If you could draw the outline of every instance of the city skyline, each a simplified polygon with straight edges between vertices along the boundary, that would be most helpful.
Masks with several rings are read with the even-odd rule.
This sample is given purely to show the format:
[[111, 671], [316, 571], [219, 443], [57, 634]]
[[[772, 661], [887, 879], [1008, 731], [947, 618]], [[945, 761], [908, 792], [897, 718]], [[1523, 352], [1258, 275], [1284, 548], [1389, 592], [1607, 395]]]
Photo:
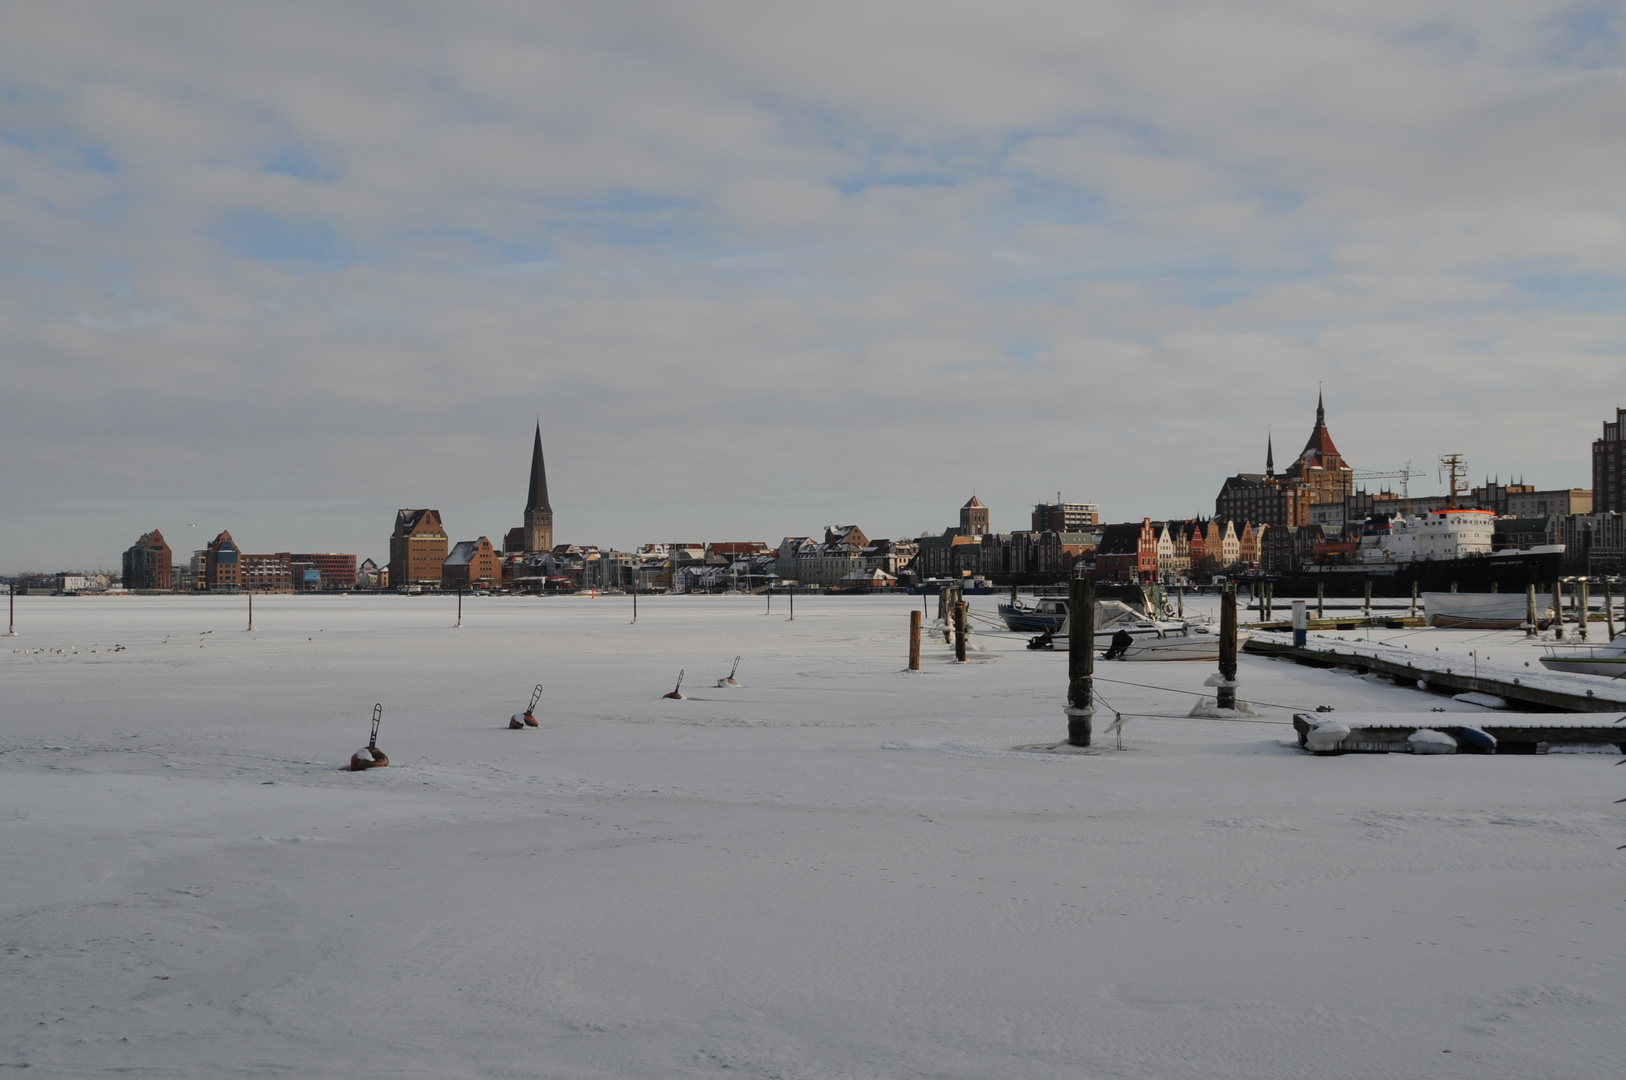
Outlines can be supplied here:
[[765, 539], [849, 521], [885, 537], [939, 531], [972, 491], [990, 505], [995, 530], [1021, 528], [1032, 503], [1055, 496], [1098, 503], [1105, 521], [1204, 514], [1225, 475], [1262, 467], [1267, 431], [1294, 443], [1320, 386], [1343, 453], [1364, 470], [1425, 469], [1445, 452], [1465, 455], [1472, 479], [1520, 477], [1542, 489], [1589, 485], [1591, 440], [1619, 403], [1607, 392], [1626, 342], [1626, 196], [1614, 182], [1626, 153], [1621, 13], [1609, 6], [1220, 9], [1202, 6], [1016, 9], [641, 10], [638, 18], [568, 5], [389, 12], [322, 4], [269, 10], [62, 4], [16, 12], [0, 45], [0, 265], [5, 394], [0, 395], [0, 571], [113, 565], [136, 536], [157, 527], [178, 553], [228, 527], [256, 550], [386, 551], [385, 515], [403, 506], [437, 506], [457, 540], [502, 536], [522, 510], [511, 440], [540, 417], [562, 540], [626, 547], [657, 538]]

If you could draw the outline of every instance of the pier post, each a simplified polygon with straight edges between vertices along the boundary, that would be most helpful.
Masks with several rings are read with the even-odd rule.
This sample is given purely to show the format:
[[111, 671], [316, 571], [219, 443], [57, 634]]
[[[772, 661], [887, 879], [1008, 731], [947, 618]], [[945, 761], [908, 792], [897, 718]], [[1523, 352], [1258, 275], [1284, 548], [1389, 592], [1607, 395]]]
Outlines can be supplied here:
[[1364, 604], [1363, 613], [1365, 618], [1370, 620], [1371, 616], [1372, 584], [1369, 577], [1364, 584]]
[[1273, 620], [1274, 582], [1266, 582], [1265, 587], [1264, 610], [1263, 615], [1264, 621], [1268, 622]]
[[1536, 588], [1535, 584], [1528, 584], [1527, 588], [1526, 635], [1531, 638], [1538, 633], [1537, 626], [1538, 620], [1536, 600]]
[[1295, 647], [1304, 648], [1307, 644], [1307, 627], [1308, 621], [1306, 600], [1294, 600], [1292, 604], [1292, 621], [1293, 643]]
[[14, 582], [8, 587], [9, 601], [9, 625], [8, 636], [18, 636], [15, 627], [15, 600], [16, 586]]
[[638, 585], [635, 577], [632, 588], [632, 623], [636, 625], [637, 619], [637, 607]]
[[1093, 708], [1094, 617], [1094, 590], [1092, 581], [1074, 578], [1069, 586], [1069, 677], [1066, 713], [1068, 720], [1068, 742], [1075, 746], [1087, 746], [1091, 744]]
[[1177, 588], [1177, 617], [1184, 620], [1184, 588], [1182, 586]]
[[1410, 617], [1415, 618], [1417, 614], [1418, 594], [1419, 592], [1417, 583], [1414, 578], [1411, 584], [1411, 598]]
[[963, 663], [966, 659], [967, 603], [962, 600], [957, 600], [953, 606], [954, 636], [954, 644], [956, 661]]
[[1234, 710], [1236, 706], [1237, 642], [1237, 599], [1234, 586], [1227, 586], [1222, 594], [1219, 667], [1220, 680], [1217, 686], [1216, 702], [1217, 708]]
[[1613, 603], [1612, 581], [1606, 577], [1605, 586], [1604, 603], [1609, 640], [1613, 640], [1615, 636], [1615, 623]]
[[1588, 637], [1589, 603], [1589, 581], [1583, 577], [1577, 584], [1576, 593], [1579, 636], [1582, 641], [1586, 641]]
[[1319, 621], [1324, 617], [1324, 582], [1317, 582], [1317, 603], [1316, 616]]
[[463, 590], [459, 590], [457, 595], [458, 597], [458, 603], [456, 627], [461, 628], [461, 616], [463, 596]]
[[789, 591], [789, 617], [787, 621], [794, 621], [794, 585]]
[[910, 621], [908, 665], [908, 671], [920, 671], [922, 612], [910, 609]]
[[1553, 625], [1555, 632], [1555, 637], [1561, 641], [1564, 637], [1562, 580], [1554, 581], [1552, 602], [1553, 612]]
[[247, 629], [250, 633], [254, 631], [253, 614], [253, 594], [251, 590], [248, 594], [248, 624]]

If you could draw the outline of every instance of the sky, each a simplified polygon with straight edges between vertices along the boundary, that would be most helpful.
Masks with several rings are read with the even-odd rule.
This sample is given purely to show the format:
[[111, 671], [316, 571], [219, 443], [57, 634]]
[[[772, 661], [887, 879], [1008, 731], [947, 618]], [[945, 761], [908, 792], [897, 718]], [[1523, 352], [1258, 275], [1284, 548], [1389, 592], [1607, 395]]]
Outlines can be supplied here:
[[995, 530], [1026, 528], [1032, 504], [1061, 494], [1117, 520], [1210, 514], [1225, 475], [1262, 469], [1267, 434], [1283, 466], [1307, 439], [1319, 391], [1339, 450], [1360, 471], [1419, 470], [1412, 493], [1440, 491], [1438, 456], [1464, 454], [1472, 477], [1589, 487], [1591, 442], [1626, 399], [1626, 18], [1618, 4], [1497, 2], [1000, 4], [351, 4], [14, 4], [0, 43], [0, 572], [111, 567], [142, 532], [159, 527], [180, 556], [228, 528], [247, 551], [346, 551], [383, 561], [397, 508], [437, 507], [453, 540], [500, 536], [521, 521], [534, 425], [541, 423], [559, 542], [767, 540], [855, 522], [874, 538], [942, 530], [973, 492], [990, 506]]

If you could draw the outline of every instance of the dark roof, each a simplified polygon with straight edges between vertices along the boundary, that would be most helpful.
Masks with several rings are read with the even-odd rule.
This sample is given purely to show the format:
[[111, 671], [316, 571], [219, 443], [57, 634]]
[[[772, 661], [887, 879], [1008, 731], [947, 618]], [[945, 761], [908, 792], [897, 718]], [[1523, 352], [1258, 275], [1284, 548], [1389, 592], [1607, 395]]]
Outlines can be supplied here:
[[1101, 539], [1096, 548], [1097, 556], [1138, 554], [1143, 523], [1105, 525]]
[[1318, 393], [1318, 402], [1315, 426], [1299, 459], [1307, 467], [1323, 466], [1326, 457], [1341, 457], [1331, 439], [1325, 423], [1324, 405], [1321, 397]]
[[528, 496], [525, 511], [551, 511], [548, 496], [543, 450], [540, 435], [540, 425], [538, 420], [536, 429]]

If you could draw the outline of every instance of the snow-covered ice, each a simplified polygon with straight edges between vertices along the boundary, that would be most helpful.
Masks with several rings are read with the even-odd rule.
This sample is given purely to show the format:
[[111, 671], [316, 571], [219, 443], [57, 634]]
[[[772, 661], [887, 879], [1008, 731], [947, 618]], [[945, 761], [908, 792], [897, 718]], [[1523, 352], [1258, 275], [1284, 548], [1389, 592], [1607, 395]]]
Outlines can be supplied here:
[[[1123, 711], [1124, 751], [1056, 755], [1019, 749], [1062, 739], [1065, 654], [1027, 652], [1020, 636], [984, 633], [966, 665], [928, 637], [923, 672], [905, 673], [908, 598], [797, 598], [793, 623], [781, 598], [640, 598], [635, 626], [627, 598], [468, 599], [458, 629], [453, 597], [257, 597], [250, 634], [244, 598], [19, 598], [19, 631], [0, 652], [0, 1063], [31, 1075], [854, 1078], [1611, 1077], [1626, 1059], [1623, 888], [1626, 774], [1600, 755], [1312, 757], [1296, 748], [1290, 710], [1468, 712], [1473, 706], [1351, 675], [1243, 656], [1239, 692], [1261, 715], [1245, 722], [1190, 719], [1211, 664], [1100, 665], [1098, 730]], [[1518, 664], [1534, 653], [1516, 637], [1428, 632], [1412, 648], [1450, 642]], [[389, 768], [349, 773], [378, 701]], [[539, 729], [508, 728], [540, 682]], [[740, 654], [739, 687], [713, 687]], [[685, 700], [663, 699], [683, 668]]]

